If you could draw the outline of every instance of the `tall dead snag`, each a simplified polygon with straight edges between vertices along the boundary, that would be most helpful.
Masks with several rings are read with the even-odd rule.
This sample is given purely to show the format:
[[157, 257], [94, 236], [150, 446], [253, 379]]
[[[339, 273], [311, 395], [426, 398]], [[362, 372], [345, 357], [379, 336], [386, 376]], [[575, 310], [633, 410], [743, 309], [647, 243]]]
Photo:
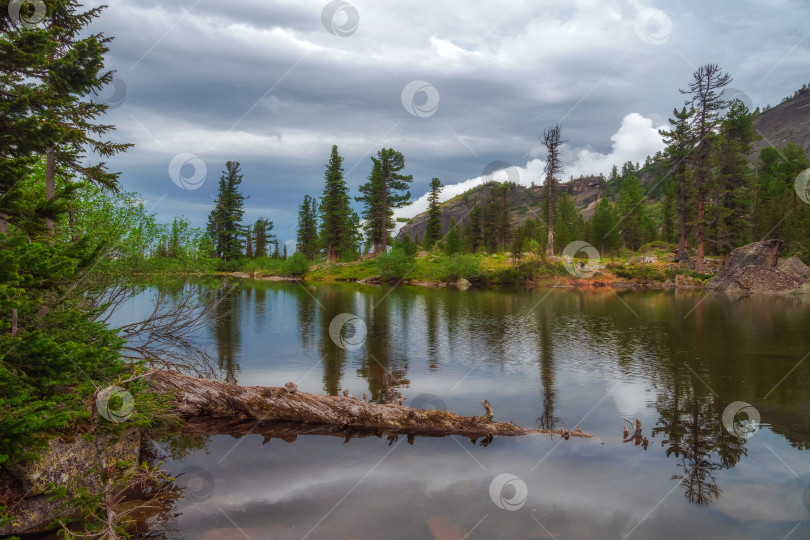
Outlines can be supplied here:
[[705, 206], [708, 189], [707, 185], [711, 163], [712, 147], [720, 120], [720, 113], [727, 107], [727, 103], [722, 97], [724, 88], [732, 81], [731, 76], [723, 72], [718, 64], [707, 64], [698, 68], [693, 74], [693, 78], [688, 90], [679, 90], [690, 97], [684, 103], [694, 108], [695, 112], [692, 122], [694, 134], [698, 141], [694, 161], [697, 183], [697, 217], [698, 233], [696, 271], [702, 273], [704, 252], [706, 223]]
[[[534, 433], [556, 434], [565, 437], [591, 437], [579, 431], [526, 429], [512, 423], [494, 422], [491, 408], [485, 399], [482, 403], [487, 411], [483, 416], [465, 417], [443, 411], [418, 409], [396, 404], [376, 404], [350, 397], [321, 396], [278, 387], [239, 386], [235, 384], [192, 377], [173, 371], [155, 371], [148, 377], [153, 391], [174, 394], [174, 410], [183, 417], [204, 417], [212, 419], [257, 420], [261, 422], [286, 422], [288, 432], [290, 423], [302, 425], [302, 433], [312, 432], [311, 427], [318, 426], [317, 432], [334, 434], [337, 429], [346, 434], [362, 434], [424, 436], [460, 435], [474, 439], [480, 437], [490, 439], [494, 436], [513, 436]], [[245, 423], [245, 433], [250, 430], [250, 423]]]
[[547, 214], [548, 218], [548, 231], [547, 250], [548, 256], [554, 256], [554, 251], [553, 239], [554, 231], [554, 213], [556, 201], [556, 177], [562, 173], [563, 167], [559, 155], [559, 147], [567, 141], [561, 138], [561, 128], [558, 123], [543, 131], [544, 132], [542, 141], [547, 150], [547, 160], [545, 166], [546, 177], [545, 186], [547, 197], [548, 210]]

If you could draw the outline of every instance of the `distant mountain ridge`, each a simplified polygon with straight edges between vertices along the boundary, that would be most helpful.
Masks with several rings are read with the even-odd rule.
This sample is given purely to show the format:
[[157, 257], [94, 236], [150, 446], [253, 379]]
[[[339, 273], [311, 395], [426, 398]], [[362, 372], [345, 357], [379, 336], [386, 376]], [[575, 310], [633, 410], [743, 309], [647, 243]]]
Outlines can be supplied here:
[[[795, 96], [778, 105], [761, 112], [755, 120], [755, 126], [762, 139], [755, 144], [751, 159], [755, 159], [761, 149], [767, 146], [774, 146], [781, 149], [790, 141], [803, 146], [810, 156], [810, 87], [797, 91]], [[560, 190], [569, 194], [586, 220], [591, 217], [596, 203], [606, 190], [612, 199], [615, 194], [603, 177], [589, 176], [558, 184]], [[476, 198], [480, 206], [485, 207], [491, 196], [492, 189], [498, 182], [490, 181], [451, 199], [442, 204], [442, 234], [448, 232], [451, 219], [463, 226]], [[508, 198], [510, 203], [513, 226], [519, 226], [528, 218], [542, 215], [541, 200], [544, 186], [524, 186], [510, 183]], [[407, 232], [416, 243], [423, 241], [427, 220], [427, 213], [423, 212], [412, 218], [411, 222], [402, 227], [397, 237], [400, 241]], [[661, 175], [658, 166], [654, 163], [641, 168], [636, 174], [642, 185], [648, 188], [657, 186]], [[648, 189], [648, 197], [657, 198], [661, 193], [661, 189]]]

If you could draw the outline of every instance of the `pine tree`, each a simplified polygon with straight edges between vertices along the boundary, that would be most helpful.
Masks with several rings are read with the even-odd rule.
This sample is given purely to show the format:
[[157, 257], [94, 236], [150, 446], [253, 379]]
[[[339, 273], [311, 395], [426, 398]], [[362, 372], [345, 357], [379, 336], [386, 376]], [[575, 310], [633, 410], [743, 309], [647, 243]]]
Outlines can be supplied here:
[[753, 143], [758, 137], [754, 123], [754, 115], [749, 112], [742, 101], [736, 99], [731, 102], [725, 116], [721, 121], [719, 133], [716, 139], [714, 162], [715, 166], [713, 206], [712, 239], [716, 253], [727, 254], [735, 247], [749, 243], [751, 239], [751, 195], [752, 171], [747, 158]]
[[677, 198], [678, 228], [678, 253], [675, 260], [681, 261], [689, 258], [687, 251], [687, 221], [689, 213], [689, 204], [693, 193], [692, 176], [688, 171], [688, 159], [694, 148], [695, 140], [691, 125], [694, 115], [694, 109], [683, 107], [680, 111], [673, 109], [674, 118], [668, 120], [673, 127], [671, 131], [659, 130], [664, 142], [667, 146], [665, 152], [666, 161], [675, 184], [675, 191]]
[[350, 235], [351, 220], [351, 210], [349, 204], [348, 188], [343, 177], [342, 158], [339, 154], [337, 145], [333, 145], [330, 158], [325, 171], [325, 184], [319, 210], [320, 214], [320, 241], [325, 253], [327, 262], [332, 263], [338, 261], [338, 254], [341, 248], [346, 246], [347, 242], [346, 237]]
[[255, 257], [266, 257], [268, 254], [268, 245], [275, 243], [277, 246], [277, 241], [276, 237], [272, 232], [274, 226], [273, 222], [265, 218], [257, 219], [252, 228], [252, 233], [255, 243], [254, 253]]
[[219, 189], [214, 208], [209, 216], [208, 225], [208, 233], [214, 242], [216, 256], [227, 262], [239, 259], [242, 253], [242, 228], [240, 224], [244, 213], [243, 209], [245, 197], [238, 191], [243, 177], [239, 172], [240, 163], [228, 161], [219, 182]]
[[437, 178], [433, 178], [431, 182], [430, 193], [428, 197], [428, 213], [424, 241], [424, 249], [429, 251], [437, 241], [441, 239], [442, 235], [441, 210], [439, 198], [442, 187], [441, 181]]
[[697, 148], [693, 157], [697, 191], [697, 225], [698, 229], [696, 271], [702, 272], [705, 246], [707, 220], [706, 215], [706, 202], [712, 149], [719, 122], [720, 112], [728, 106], [722, 95], [723, 90], [732, 80], [729, 74], [723, 73], [717, 64], [707, 64], [698, 68], [693, 74], [693, 78], [688, 90], [681, 90], [682, 93], [690, 96], [684, 105], [690, 105], [696, 110], [691, 127], [697, 140]]
[[451, 218], [449, 229], [444, 242], [444, 253], [450, 256], [458, 254], [462, 251], [462, 240], [461, 231], [454, 218]]
[[286, 242], [283, 246], [283, 260], [287, 260], [288, 255], [287, 254], [287, 249]]
[[245, 245], [245, 254], [248, 259], [254, 259], [253, 240], [253, 230], [249, 227], [244, 227]]
[[356, 200], [364, 203], [363, 217], [366, 221], [366, 240], [373, 244], [375, 253], [384, 253], [390, 240], [390, 232], [394, 227], [394, 222], [392, 218], [394, 209], [410, 204], [409, 200], [411, 195], [407, 190], [408, 186], [413, 180], [412, 175], [404, 175], [400, 173], [404, 166], [404, 158], [401, 153], [389, 148], [384, 148], [379, 151], [376, 158], [372, 157], [373, 166], [367, 182], [359, 187], [362, 194]]
[[[62, 0], [57, 2], [48, 2], [45, 17], [41, 24], [31, 28], [17, 28], [10, 15], [5, 13], [0, 22], [0, 91], [3, 97], [0, 101], [0, 233], [7, 231], [7, 222], [35, 232], [31, 227], [52, 228], [52, 218], [63, 209], [74, 189], [68, 186], [57, 193], [55, 183], [56, 173], [66, 180], [75, 174], [109, 189], [117, 189], [118, 174], [109, 172], [104, 163], [86, 166], [83, 162], [88, 148], [105, 158], [126, 150], [133, 145], [112, 143], [102, 137], [115, 126], [93, 123], [109, 109], [107, 105], [88, 102], [87, 97], [112, 81], [113, 72], [104, 71], [104, 55], [112, 38], [87, 32], [87, 28], [106, 6], [80, 11], [81, 5], [75, 0]], [[19, 183], [40, 156], [47, 156], [46, 175], [46, 200], [37, 202], [32, 213], [20, 207], [31, 203], [24, 201]], [[31, 2], [21, 5], [22, 10], [30, 8]], [[8, 12], [9, 3], [5, 1], [2, 10]], [[24, 219], [32, 217], [45, 219]]]
[[616, 210], [614, 206], [607, 198], [603, 197], [596, 206], [590, 225], [591, 243], [599, 248], [601, 254], [615, 251], [619, 246], [620, 241], [619, 234], [618, 218]]
[[510, 249], [513, 261], [513, 267], [515, 267], [522, 261], [525, 242], [525, 231], [519, 228], [514, 232]]
[[314, 260], [318, 252], [318, 239], [317, 228], [316, 205], [316, 200], [306, 194], [299, 208], [296, 250], [304, 255], [310, 261]]
[[575, 203], [568, 194], [563, 192], [558, 198], [555, 211], [556, 216], [554, 234], [559, 247], [563, 247], [574, 241], [583, 239], [585, 225], [581, 214], [576, 208]]
[[465, 241], [472, 253], [476, 253], [479, 247], [484, 244], [483, 225], [483, 212], [477, 200], [477, 196], [475, 196], [472, 208], [469, 214], [465, 228]]
[[619, 213], [621, 217], [619, 227], [621, 234], [623, 247], [636, 251], [644, 242], [645, 235], [644, 202], [644, 192], [636, 176], [631, 175], [623, 180], [619, 198]]

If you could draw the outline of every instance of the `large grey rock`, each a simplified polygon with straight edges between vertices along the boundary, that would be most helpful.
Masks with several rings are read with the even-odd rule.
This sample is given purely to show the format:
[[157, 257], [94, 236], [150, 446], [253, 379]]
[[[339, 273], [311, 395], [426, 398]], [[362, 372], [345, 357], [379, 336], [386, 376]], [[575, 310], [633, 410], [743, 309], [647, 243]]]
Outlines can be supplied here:
[[785, 292], [799, 289], [807, 281], [785, 272], [776, 267], [779, 259], [779, 252], [782, 242], [777, 239], [760, 242], [753, 243], [733, 250], [725, 264], [717, 275], [706, 284], [706, 289], [720, 291], [775, 292]]
[[[55, 438], [50, 440], [46, 448], [40, 451], [40, 460], [21, 463], [6, 462], [0, 478], [0, 494], [8, 508], [11, 524], [0, 528], [0, 535], [37, 533], [48, 530], [47, 526], [59, 517], [73, 517], [77, 513], [69, 506], [60, 509], [62, 501], [49, 501], [48, 489], [51, 482], [57, 486], [66, 486], [70, 495], [78, 488], [86, 488], [94, 494], [101, 489], [101, 480], [94, 470], [97, 465], [95, 441], [86, 439], [80, 434], [70, 439]], [[129, 462], [133, 467], [138, 465], [141, 446], [141, 436], [138, 428], [130, 427], [119, 436], [105, 435], [100, 438], [103, 467], [119, 462]]]
[[794, 277], [801, 279], [807, 279], [810, 268], [806, 265], [796, 256], [793, 256], [787, 259], [780, 259], [777, 268], [781, 271]]

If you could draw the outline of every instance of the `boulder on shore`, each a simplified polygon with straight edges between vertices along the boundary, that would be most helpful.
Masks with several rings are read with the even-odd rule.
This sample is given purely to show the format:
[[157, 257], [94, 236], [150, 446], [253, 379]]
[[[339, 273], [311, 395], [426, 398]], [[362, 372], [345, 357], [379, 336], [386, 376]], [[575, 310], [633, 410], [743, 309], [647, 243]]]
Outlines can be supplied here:
[[709, 290], [733, 292], [787, 292], [800, 289], [808, 280], [784, 271], [777, 266], [782, 240], [773, 239], [768, 241], [757, 242], [740, 247], [732, 251], [723, 267], [717, 275], [707, 283], [705, 288]]
[[806, 265], [796, 256], [793, 256], [787, 259], [781, 259], [776, 267], [781, 271], [794, 277], [801, 279], [807, 279], [809, 276], [810, 268]]

